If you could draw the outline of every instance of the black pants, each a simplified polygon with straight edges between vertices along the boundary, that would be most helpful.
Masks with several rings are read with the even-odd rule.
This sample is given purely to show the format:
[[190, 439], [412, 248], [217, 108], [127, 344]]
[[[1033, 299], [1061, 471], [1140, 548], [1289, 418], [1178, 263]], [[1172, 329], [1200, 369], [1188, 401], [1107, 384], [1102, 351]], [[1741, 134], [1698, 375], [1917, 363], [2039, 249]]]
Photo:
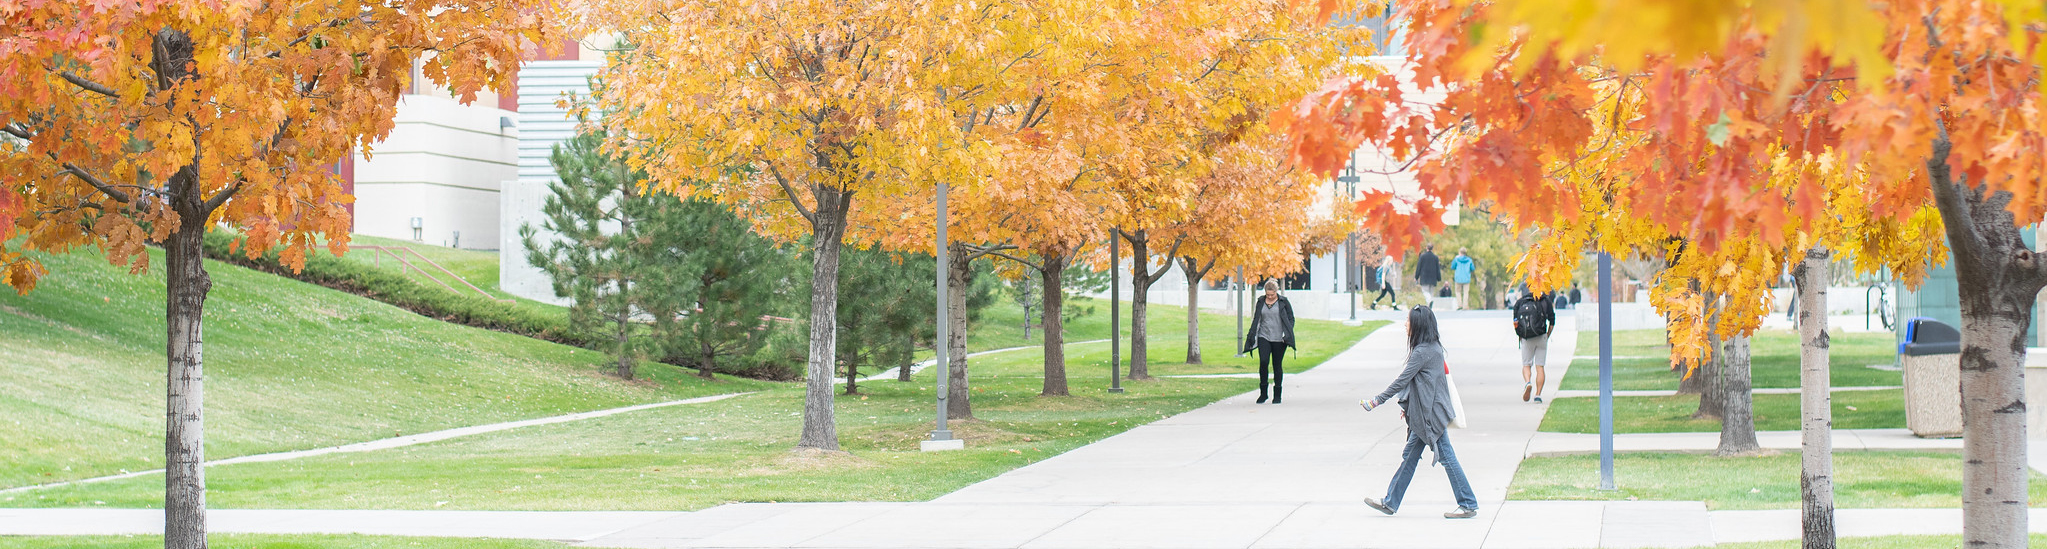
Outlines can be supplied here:
[[1382, 285], [1379, 293], [1373, 300], [1371, 305], [1375, 306], [1383, 299], [1391, 299], [1393, 305], [1397, 308], [1398, 304], [1394, 291], [1389, 285]]
[[1282, 384], [1284, 375], [1282, 364], [1286, 347], [1286, 343], [1266, 340], [1260, 337], [1255, 345], [1259, 358], [1259, 388], [1262, 394], [1266, 391], [1268, 380], [1268, 368], [1270, 373], [1270, 383], [1276, 388]]

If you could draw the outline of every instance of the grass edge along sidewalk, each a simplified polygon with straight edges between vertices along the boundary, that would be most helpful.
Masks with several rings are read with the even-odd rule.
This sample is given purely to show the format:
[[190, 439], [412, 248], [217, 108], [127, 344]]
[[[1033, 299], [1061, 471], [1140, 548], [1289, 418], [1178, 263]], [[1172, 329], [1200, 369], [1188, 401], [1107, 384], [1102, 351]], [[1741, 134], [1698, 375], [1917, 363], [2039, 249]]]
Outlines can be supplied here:
[[[209, 503], [220, 508], [545, 510], [695, 510], [733, 502], [780, 501], [922, 501], [1154, 421], [1255, 389], [1255, 382], [1243, 379], [1168, 378], [1123, 384], [1126, 394], [1107, 393], [1107, 344], [1081, 344], [1068, 350], [1072, 397], [1040, 398], [1042, 359], [1029, 350], [988, 356], [973, 363], [975, 420], [955, 422], [954, 434], [968, 440], [967, 451], [924, 453], [916, 450], [931, 428], [932, 370], [907, 383], [888, 381], [861, 383], [862, 394], [837, 398], [838, 432], [847, 454], [791, 452], [801, 419], [802, 386], [793, 385], [713, 403], [641, 411], [572, 423], [539, 426], [386, 451], [315, 457], [287, 462], [238, 464], [209, 470]], [[160, 504], [162, 486], [153, 479], [130, 479], [87, 486], [56, 488], [0, 506], [149, 508]], [[1317, 334], [1300, 354], [1302, 366], [1327, 361], [1385, 323], [1350, 328], [1337, 322], [1302, 320], [1300, 330]], [[1219, 330], [1202, 342], [1213, 356], [1226, 357], [1235, 335]], [[1153, 375], [1167, 375], [1202, 367], [1156, 363]]]

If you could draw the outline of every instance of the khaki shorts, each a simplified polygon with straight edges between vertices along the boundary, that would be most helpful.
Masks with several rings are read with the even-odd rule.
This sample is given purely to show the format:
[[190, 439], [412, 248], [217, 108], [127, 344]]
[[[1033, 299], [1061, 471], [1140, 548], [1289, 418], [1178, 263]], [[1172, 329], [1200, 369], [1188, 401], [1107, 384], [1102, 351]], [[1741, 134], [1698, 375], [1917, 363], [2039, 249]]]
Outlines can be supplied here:
[[1524, 365], [1545, 366], [1549, 334], [1520, 340], [1521, 360]]

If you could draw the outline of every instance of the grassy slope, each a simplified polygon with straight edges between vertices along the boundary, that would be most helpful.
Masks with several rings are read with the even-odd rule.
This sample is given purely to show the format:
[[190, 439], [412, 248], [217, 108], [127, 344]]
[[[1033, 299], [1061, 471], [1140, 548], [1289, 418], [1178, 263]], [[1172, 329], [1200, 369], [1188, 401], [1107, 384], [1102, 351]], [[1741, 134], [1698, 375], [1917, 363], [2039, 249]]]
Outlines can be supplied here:
[[[1800, 506], [1799, 454], [1787, 452], [1755, 457], [1719, 458], [1708, 455], [1676, 453], [1628, 453], [1615, 456], [1617, 491], [1597, 491], [1599, 465], [1597, 455], [1532, 458], [1523, 461], [1508, 492], [1511, 500], [1649, 500], [1704, 501], [1712, 509], [1796, 509]], [[1834, 453], [1836, 504], [1839, 508], [1960, 508], [1962, 461], [1959, 454], [1940, 452], [1873, 452], [1853, 451]], [[2031, 472], [2030, 501], [2034, 507], [2047, 502], [2047, 477]]]
[[[206, 312], [208, 458], [216, 458], [324, 446], [441, 429], [765, 387], [754, 381], [699, 382], [666, 368], [646, 368], [647, 382], [623, 383], [599, 374], [606, 358], [600, 354], [527, 338], [437, 322], [371, 300], [211, 261], [214, 285]], [[26, 297], [0, 292], [0, 388], [0, 396], [0, 486], [36, 484], [161, 467], [164, 350], [163, 285], [160, 267], [138, 277], [108, 265], [98, 253], [86, 250], [45, 259], [51, 273]]]
[[[1251, 389], [1249, 380], [1168, 378], [1125, 384], [1126, 394], [1107, 393], [1106, 344], [1090, 344], [1070, 351], [1072, 398], [1039, 398], [1043, 360], [1030, 349], [985, 356], [972, 363], [976, 421], [955, 423], [955, 434], [969, 440], [966, 451], [927, 453], [916, 450], [931, 428], [932, 370], [920, 373], [912, 383], [877, 381], [860, 384], [862, 395], [837, 399], [838, 431], [847, 455], [808, 457], [789, 452], [799, 432], [803, 390], [796, 385], [707, 405], [664, 408], [594, 420], [529, 428], [391, 451], [222, 467], [210, 471], [210, 502], [224, 508], [343, 508], [573, 510], [602, 509], [660, 510], [699, 509], [734, 501], [911, 501], [928, 499], [1157, 419], [1190, 410]], [[152, 507], [160, 500], [161, 484], [140, 479], [41, 491], [47, 499], [6, 505], [79, 506], [102, 500], [113, 506]], [[1300, 328], [1323, 342], [1300, 359], [1302, 367], [1333, 354], [1376, 328], [1303, 320]], [[1193, 368], [1159, 363], [1160, 375]], [[1231, 344], [1226, 330], [1213, 335], [1223, 349]]]
[[[1894, 364], [1896, 353], [1893, 337], [1887, 333], [1851, 333], [1837, 331], [1830, 333], [1830, 381], [1833, 386], [1901, 386], [1901, 372], [1867, 368], [1873, 364]], [[1669, 347], [1664, 344], [1664, 330], [1616, 330], [1614, 337], [1614, 386], [1616, 390], [1675, 390], [1681, 379], [1669, 370]], [[1790, 388], [1799, 386], [1798, 355], [1799, 343], [1795, 332], [1784, 330], [1759, 330], [1752, 340], [1752, 386], [1758, 388]], [[1577, 359], [1561, 385], [1562, 389], [1598, 390], [1598, 371], [1596, 359]], [[1598, 349], [1597, 331], [1580, 331], [1577, 355], [1597, 357]]]

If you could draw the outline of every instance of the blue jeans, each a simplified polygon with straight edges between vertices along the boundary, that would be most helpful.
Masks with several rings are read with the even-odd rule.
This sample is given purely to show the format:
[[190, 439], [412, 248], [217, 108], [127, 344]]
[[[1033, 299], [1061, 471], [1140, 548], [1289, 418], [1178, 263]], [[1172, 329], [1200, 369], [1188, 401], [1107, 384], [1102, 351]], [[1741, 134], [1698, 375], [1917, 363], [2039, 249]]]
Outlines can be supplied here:
[[[1392, 480], [1383, 503], [1395, 511], [1399, 509], [1403, 496], [1409, 485], [1426, 444], [1416, 432], [1410, 430], [1404, 450], [1402, 463]], [[1473, 491], [1457, 460], [1446, 431], [1438, 442], [1440, 462], [1445, 468], [1458, 505], [1463, 509], [1477, 509], [1478, 505]]]

